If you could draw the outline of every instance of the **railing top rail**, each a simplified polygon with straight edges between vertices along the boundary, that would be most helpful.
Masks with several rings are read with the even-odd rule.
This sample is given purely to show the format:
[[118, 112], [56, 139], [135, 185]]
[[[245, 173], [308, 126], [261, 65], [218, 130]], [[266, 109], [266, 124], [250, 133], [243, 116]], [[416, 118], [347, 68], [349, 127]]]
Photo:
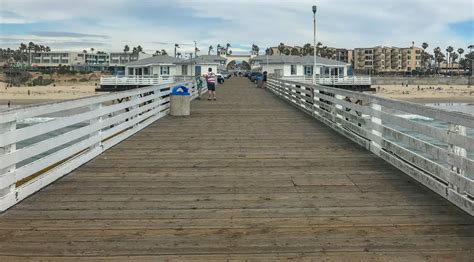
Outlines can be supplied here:
[[352, 97], [369, 102], [401, 111], [429, 117], [434, 119], [441, 120], [446, 122], [453, 123], [472, 128], [474, 128], [474, 115], [461, 112], [451, 111], [444, 109], [432, 107], [412, 102], [397, 100], [381, 97], [370, 94], [337, 88], [318, 85], [315, 86], [309, 83], [304, 83], [282, 79], [276, 79], [276, 80], [285, 82], [289, 84], [304, 86], [310, 88], [316, 87], [317, 90], [336, 93], [340, 95]]
[[[68, 100], [57, 102], [51, 102], [26, 106], [18, 108], [13, 108], [0, 112], [0, 123], [5, 123], [15, 121], [21, 119], [37, 116], [79, 108], [89, 105], [96, 104], [123, 98], [141, 94], [156, 90], [157, 88], [162, 89], [171, 88], [175, 83], [164, 83], [158, 85], [117, 92], [108, 94], [104, 94]], [[189, 84], [191, 81], [184, 81], [183, 84]]]

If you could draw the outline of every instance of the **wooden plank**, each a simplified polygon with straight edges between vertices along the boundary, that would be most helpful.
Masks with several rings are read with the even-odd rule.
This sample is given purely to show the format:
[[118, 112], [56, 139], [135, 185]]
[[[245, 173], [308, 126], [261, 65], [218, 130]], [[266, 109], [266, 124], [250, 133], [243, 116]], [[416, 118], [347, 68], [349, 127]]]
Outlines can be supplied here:
[[[80, 259], [124, 261], [137, 260], [219, 261], [226, 260], [274, 261], [279, 259], [380, 260], [414, 261], [432, 258], [468, 260], [474, 248], [474, 219], [444, 199], [361, 147], [265, 90], [249, 87], [249, 81], [237, 77], [218, 87], [219, 101], [197, 100], [192, 106], [192, 116], [184, 118], [165, 117], [59, 180], [0, 215], [0, 259], [9, 260], [35, 259], [76, 261]], [[357, 122], [349, 122], [342, 118], [323, 118], [343, 134], [350, 134], [363, 145], [367, 141], [355, 135], [359, 127]]]

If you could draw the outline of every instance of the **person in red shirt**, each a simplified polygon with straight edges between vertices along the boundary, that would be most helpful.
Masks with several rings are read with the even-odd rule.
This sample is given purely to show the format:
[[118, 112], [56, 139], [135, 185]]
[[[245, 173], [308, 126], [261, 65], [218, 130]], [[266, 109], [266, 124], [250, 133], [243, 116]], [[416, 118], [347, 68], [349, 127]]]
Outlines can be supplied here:
[[210, 68], [209, 67], [208, 72], [205, 77], [206, 79], [208, 91], [208, 96], [209, 94], [208, 100], [216, 100], [216, 89], [217, 75], [212, 72], [212, 68]]

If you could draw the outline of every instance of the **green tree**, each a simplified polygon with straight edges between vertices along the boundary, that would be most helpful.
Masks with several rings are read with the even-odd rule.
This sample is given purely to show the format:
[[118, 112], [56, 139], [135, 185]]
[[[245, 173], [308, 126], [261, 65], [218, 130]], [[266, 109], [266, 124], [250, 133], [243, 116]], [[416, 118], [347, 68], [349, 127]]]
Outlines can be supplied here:
[[282, 55], [283, 55], [286, 48], [286, 47], [284, 43], [280, 43], [278, 47], [277, 48], [281, 56]]
[[451, 46], [448, 46], [446, 49], [448, 57], [447, 58], [447, 66], [449, 69], [451, 61], [452, 53], [454, 50], [455, 49]]
[[292, 47], [291, 52], [290, 54], [295, 56], [299, 56], [300, 54], [299, 50], [297, 48], [293, 48]]
[[438, 65], [437, 67], [438, 75], [440, 72], [440, 66], [443, 61], [445, 61], [445, 57], [443, 53], [442, 52], [440, 47], [436, 47], [434, 50], [434, 57], [435, 61]]
[[426, 69], [426, 65], [427, 59], [428, 58], [426, 54], [426, 50], [429, 46], [428, 43], [424, 42], [423, 44], [422, 42], [423, 53], [422, 51], [421, 59], [422, 67]]
[[163, 56], [167, 56], [168, 54], [166, 50], [165, 49], [161, 49], [161, 55]]

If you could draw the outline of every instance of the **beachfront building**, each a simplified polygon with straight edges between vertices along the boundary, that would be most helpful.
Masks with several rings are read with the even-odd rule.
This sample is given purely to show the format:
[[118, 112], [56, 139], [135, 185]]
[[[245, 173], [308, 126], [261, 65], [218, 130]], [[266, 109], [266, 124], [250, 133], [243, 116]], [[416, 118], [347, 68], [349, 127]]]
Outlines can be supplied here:
[[254, 57], [251, 62], [253, 70], [266, 71], [270, 77], [279, 78], [296, 82], [315, 83], [322, 85], [358, 90], [370, 90], [371, 80], [369, 76], [354, 76], [351, 64], [327, 58], [317, 57], [316, 62], [316, 67], [313, 75], [314, 61], [314, 56], [265, 56]]
[[[314, 57], [312, 56], [259, 56], [252, 59], [251, 64], [254, 69], [260, 69], [260, 71], [266, 71], [271, 75], [279, 77], [307, 76], [311, 77], [313, 75]], [[344, 77], [352, 75], [351, 64], [321, 57], [317, 57], [316, 70], [316, 76], [323, 76]]]
[[151, 54], [139, 53], [134, 53], [114, 52], [110, 52], [109, 55], [109, 64], [112, 66], [123, 66], [126, 64], [136, 61], [152, 57], [152, 55]]
[[84, 60], [83, 54], [79, 52], [59, 51], [53, 52], [39, 52], [31, 54], [32, 58], [31, 61], [33, 67], [40, 67], [49, 68], [58, 67], [59, 65], [63, 65], [70, 66], [78, 64], [84, 64]]
[[212, 71], [215, 73], [225, 68], [227, 58], [222, 56], [216, 55], [202, 55], [195, 58], [182, 61], [177, 63], [176, 72], [176, 76], [188, 76], [203, 75], [207, 73], [209, 68], [212, 68]]
[[182, 60], [177, 58], [165, 55], [166, 56], [155, 56], [143, 59], [137, 61], [131, 62], [125, 65], [125, 75], [131, 77], [129, 76], [148, 77], [159, 77], [163, 76], [167, 77], [171, 76], [175, 76], [177, 72], [176, 68], [178, 63], [182, 62]]
[[354, 52], [354, 69], [359, 72], [384, 73], [410, 73], [421, 68], [421, 59], [422, 49], [414, 46], [405, 48], [378, 46], [377, 47], [367, 48], [356, 48]]

